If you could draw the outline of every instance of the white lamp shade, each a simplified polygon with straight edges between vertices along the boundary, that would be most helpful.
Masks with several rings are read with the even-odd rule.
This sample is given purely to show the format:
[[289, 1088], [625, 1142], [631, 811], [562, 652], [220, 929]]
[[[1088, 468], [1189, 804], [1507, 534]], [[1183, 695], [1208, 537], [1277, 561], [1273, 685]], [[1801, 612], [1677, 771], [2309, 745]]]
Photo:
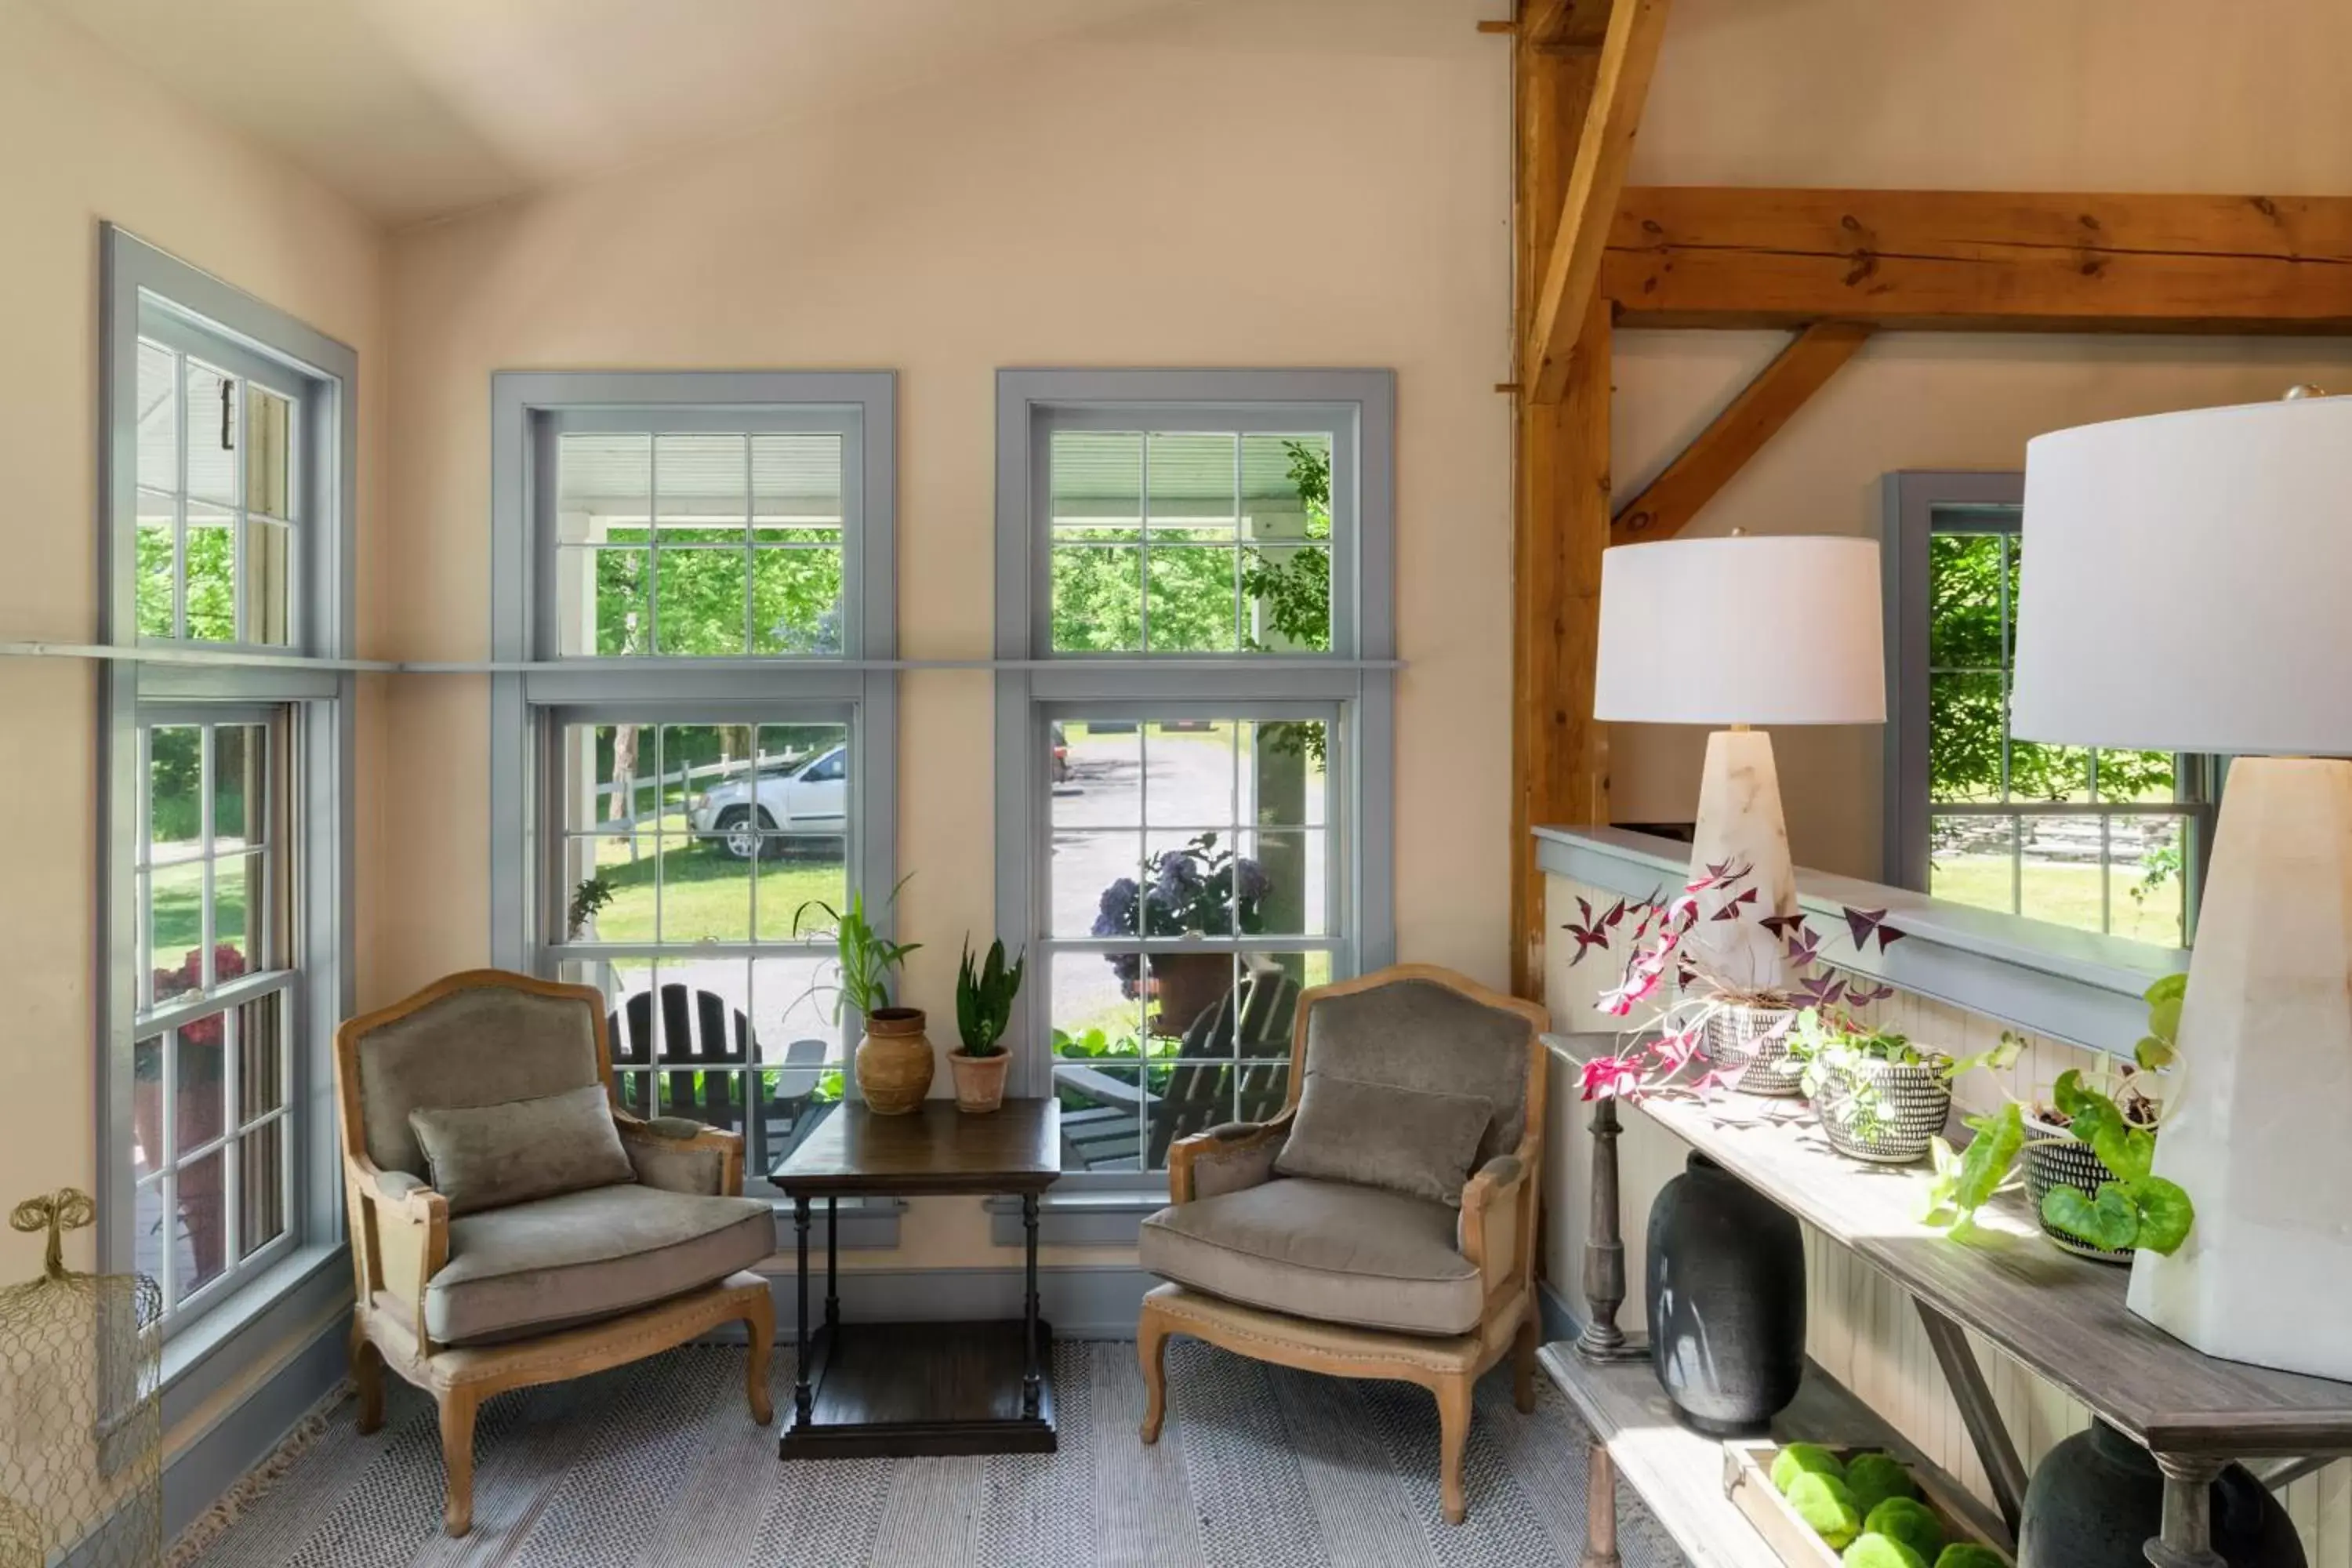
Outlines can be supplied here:
[[2131, 749], [2303, 755], [2352, 752], [2352, 397], [2308, 398], [2140, 417], [2059, 431], [2028, 443], [2012, 715], [2013, 733], [2033, 740]]
[[1603, 553], [1594, 716], [1601, 721], [1768, 726], [1883, 722], [1885, 712], [1879, 549], [1875, 541], [1823, 536], [1769, 535], [1670, 541], [1611, 548]]

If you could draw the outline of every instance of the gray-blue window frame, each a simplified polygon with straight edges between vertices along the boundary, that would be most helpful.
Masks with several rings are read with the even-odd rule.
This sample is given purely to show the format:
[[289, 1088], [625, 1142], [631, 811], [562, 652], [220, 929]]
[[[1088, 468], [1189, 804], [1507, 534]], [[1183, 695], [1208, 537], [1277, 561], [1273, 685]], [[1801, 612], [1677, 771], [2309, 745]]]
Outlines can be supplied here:
[[[1043, 769], [1053, 716], [1121, 704], [1181, 712], [1283, 716], [1337, 710], [1338, 809], [1345, 829], [1344, 899], [1334, 973], [1378, 968], [1394, 961], [1393, 853], [1396, 637], [1394, 603], [1394, 374], [1382, 369], [1002, 369], [997, 375], [996, 719], [996, 909], [998, 933], [1013, 945], [1036, 949], [1045, 940], [1051, 784]], [[1139, 419], [1155, 429], [1297, 431], [1328, 427], [1334, 434], [1333, 649], [1322, 655], [1057, 654], [1050, 647], [1050, 548], [1046, 516], [1048, 435], [1053, 428], [1136, 428]], [[1014, 1026], [1018, 1092], [1041, 1095], [1054, 1091], [1047, 984], [1041, 979], [1026, 986]], [[1066, 1173], [1061, 1187], [1165, 1192], [1166, 1172]]]
[[[1955, 510], [2006, 513], [1997, 523], [1969, 531], [2023, 534], [2024, 475], [2020, 471], [1898, 470], [1882, 478], [1882, 565], [1887, 718], [1884, 743], [1881, 881], [1923, 892], [1929, 891], [1932, 818], [1952, 811], [1930, 799], [1930, 539], [1938, 532], [1937, 513]], [[2062, 815], [2112, 816], [2143, 810], [2184, 817], [2189, 849], [2184, 866], [2184, 934], [2192, 940], [2226, 763], [2223, 759], [2185, 752], [2178, 760], [2178, 803], [2122, 812], [2113, 804], [2096, 803], [2059, 810]], [[2003, 806], [1979, 815], [2038, 816], [2032, 806]]]
[[[110, 224], [100, 224], [98, 528], [102, 641], [120, 648], [143, 647], [160, 657], [107, 660], [101, 679], [100, 762], [104, 828], [100, 844], [100, 932], [93, 989], [98, 999], [97, 1199], [100, 1268], [128, 1271], [134, 1253], [135, 1183], [129, 1167], [137, 998], [138, 913], [133, 879], [144, 780], [138, 766], [142, 710], [282, 707], [290, 710], [293, 837], [287, 845], [296, 922], [289, 935], [297, 971], [287, 1016], [290, 1030], [289, 1244], [278, 1262], [171, 1325], [164, 1366], [166, 1412], [207, 1395], [289, 1331], [343, 1256], [340, 1162], [332, 1124], [332, 1034], [355, 1005], [349, 944], [354, 926], [352, 816], [356, 674], [303, 662], [355, 658], [358, 356], [349, 346]], [[220, 645], [141, 638], [137, 622], [137, 353], [142, 332], [161, 325], [168, 335], [210, 339], [235, 360], [300, 383], [305, 461], [297, 468], [303, 502], [290, 647], [248, 664]]]

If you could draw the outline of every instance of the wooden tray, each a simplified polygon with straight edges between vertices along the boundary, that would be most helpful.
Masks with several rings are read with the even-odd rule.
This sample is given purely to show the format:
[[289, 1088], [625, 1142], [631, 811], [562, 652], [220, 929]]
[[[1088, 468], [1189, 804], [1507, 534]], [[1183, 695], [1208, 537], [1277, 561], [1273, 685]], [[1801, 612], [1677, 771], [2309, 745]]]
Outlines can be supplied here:
[[[1768, 1438], [1727, 1440], [1724, 1445], [1726, 1493], [1787, 1568], [1840, 1568], [1840, 1555], [1795, 1513], [1770, 1479], [1771, 1468], [1783, 1445]], [[2006, 1563], [2014, 1563], [2005, 1549], [1975, 1528], [1939, 1477], [1922, 1466], [1906, 1462], [1906, 1468], [1920, 1491], [1921, 1499], [1943, 1521], [1947, 1541], [1973, 1542], [1992, 1549]], [[1858, 1447], [1822, 1445], [1843, 1463], [1869, 1449]]]

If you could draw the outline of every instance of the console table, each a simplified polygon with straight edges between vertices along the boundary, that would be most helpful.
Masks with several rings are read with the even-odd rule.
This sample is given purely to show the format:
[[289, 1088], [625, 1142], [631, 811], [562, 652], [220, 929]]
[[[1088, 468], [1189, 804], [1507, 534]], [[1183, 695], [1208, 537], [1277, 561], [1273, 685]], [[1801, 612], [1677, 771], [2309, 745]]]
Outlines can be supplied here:
[[[2147, 1449], [2167, 1479], [2162, 1531], [2146, 1549], [2155, 1568], [2226, 1568], [2210, 1542], [2209, 1485], [2231, 1460], [2286, 1458], [2267, 1479], [2273, 1483], [2352, 1451], [2352, 1384], [2282, 1373], [2206, 1356], [2126, 1310], [2128, 1270], [2073, 1257], [2047, 1242], [2020, 1195], [2007, 1194], [1979, 1217], [1987, 1240], [1960, 1244], [1925, 1226], [1927, 1170], [1865, 1166], [1835, 1154], [1801, 1102], [1730, 1094], [1707, 1102], [1652, 1097], [1638, 1103], [1639, 1113], [1889, 1277], [1912, 1298], [2012, 1538], [2027, 1476], [1963, 1330], [1972, 1330]], [[1696, 1563], [1705, 1565], [1777, 1563], [1721, 1495], [1721, 1446], [1674, 1425], [1646, 1366], [1646, 1353], [1614, 1323], [1626, 1294], [1616, 1145], [1622, 1131], [1616, 1101], [1594, 1103], [1591, 1210], [1583, 1268], [1587, 1324], [1578, 1341], [1545, 1346], [1540, 1360], [1594, 1429], [1593, 1532], [1587, 1564], [1614, 1564], [1612, 1468], [1639, 1491]], [[1913, 1451], [1815, 1366], [1797, 1404], [1783, 1418], [1789, 1436], [1887, 1443], [1911, 1458]], [[1573, 1059], [1607, 1048], [1612, 1037], [1551, 1037], [1552, 1048]]]
[[[1046, 1099], [1007, 1099], [997, 1112], [966, 1116], [950, 1100], [932, 1100], [911, 1114], [881, 1117], [858, 1101], [842, 1105], [775, 1169], [771, 1179], [793, 1201], [798, 1261], [797, 1360], [792, 1418], [779, 1443], [781, 1458], [1053, 1452], [1056, 1447], [1049, 1364], [1051, 1330], [1038, 1316], [1038, 1198], [1060, 1175], [1059, 1105]], [[834, 1215], [841, 1195], [901, 1196], [999, 1194], [1019, 1195], [1025, 1234], [1025, 1288], [1022, 1317], [1005, 1321], [925, 1321], [849, 1325], [840, 1319]], [[809, 1249], [813, 1203], [822, 1197], [828, 1209], [824, 1325], [811, 1332]]]

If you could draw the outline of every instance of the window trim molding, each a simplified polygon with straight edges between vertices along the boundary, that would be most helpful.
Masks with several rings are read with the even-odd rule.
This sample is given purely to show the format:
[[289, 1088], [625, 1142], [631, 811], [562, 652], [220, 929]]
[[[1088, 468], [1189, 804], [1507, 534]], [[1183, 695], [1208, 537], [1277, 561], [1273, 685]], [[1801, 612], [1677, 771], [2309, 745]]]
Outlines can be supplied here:
[[[336, 1026], [353, 1011], [355, 698], [355, 672], [305, 671], [290, 687], [280, 670], [225, 665], [173, 669], [163, 661], [109, 659], [100, 684], [100, 759], [103, 828], [98, 847], [99, 907], [91, 990], [96, 1001], [96, 1192], [100, 1268], [129, 1268], [133, 1255], [136, 1182], [116, 1156], [131, 1140], [137, 976], [136, 835], [143, 782], [137, 768], [141, 701], [242, 699], [291, 707], [295, 724], [289, 772], [300, 794], [299, 818], [318, 825], [284, 847], [295, 859], [302, 925], [293, 1026], [301, 1031], [289, 1097], [297, 1131], [289, 1226], [298, 1255], [341, 1245], [343, 1216], [331, 1124], [331, 1042]], [[331, 660], [356, 657], [357, 353], [286, 312], [107, 223], [100, 224], [97, 527], [103, 646], [133, 651], [141, 646], [136, 612], [137, 360], [142, 310], [164, 309], [302, 378], [310, 445], [298, 651]], [[269, 1270], [251, 1289], [229, 1293], [184, 1322], [241, 1321], [267, 1310], [289, 1286]], [[190, 1358], [167, 1356], [167, 1386], [189, 1368]]]
[[[996, 932], [1024, 949], [1033, 943], [1039, 884], [1037, 847], [1045, 829], [1041, 732], [1045, 705], [1078, 702], [1276, 704], [1316, 700], [1339, 703], [1351, 719], [1337, 788], [1349, 834], [1345, 922], [1360, 972], [1392, 963], [1395, 951], [1394, 871], [1394, 372], [1381, 369], [1003, 369], [997, 373], [995, 636]], [[1269, 416], [1297, 407], [1353, 412], [1356, 501], [1352, 605], [1342, 614], [1343, 582], [1334, 580], [1334, 645], [1328, 668], [1310, 658], [1261, 669], [1255, 655], [1182, 656], [1186, 668], [1148, 668], [1149, 657], [1042, 656], [1036, 647], [1047, 558], [1038, 538], [1033, 508], [1045, 481], [1036, 434], [1044, 414], [1078, 409], [1162, 409], [1180, 418], [1189, 411], [1246, 409], [1261, 404]], [[1030, 1011], [1015, 1068], [1016, 1093], [1051, 1093], [1051, 1061]], [[1065, 1185], [1165, 1187], [1162, 1173], [1066, 1173]], [[1343, 628], [1352, 628], [1353, 647], [1338, 646]]]
[[775, 674], [790, 670], [794, 687], [783, 700], [846, 700], [859, 709], [852, 742], [856, 749], [857, 886], [873, 906], [885, 903], [896, 879], [898, 691], [895, 670], [857, 665], [898, 658], [896, 373], [887, 371], [603, 371], [496, 372], [492, 378], [491, 661], [523, 666], [535, 660], [534, 482], [558, 417], [733, 406], [750, 412], [784, 404], [856, 409], [863, 503], [855, 544], [845, 539], [845, 568], [856, 588], [857, 622], [844, 660], [785, 657], [723, 660], [703, 669], [694, 658], [570, 659], [490, 676], [490, 962], [507, 968], [533, 971], [541, 946], [532, 908], [540, 847], [534, 839], [531, 738], [534, 708], [698, 699], [723, 705], [778, 697]]

